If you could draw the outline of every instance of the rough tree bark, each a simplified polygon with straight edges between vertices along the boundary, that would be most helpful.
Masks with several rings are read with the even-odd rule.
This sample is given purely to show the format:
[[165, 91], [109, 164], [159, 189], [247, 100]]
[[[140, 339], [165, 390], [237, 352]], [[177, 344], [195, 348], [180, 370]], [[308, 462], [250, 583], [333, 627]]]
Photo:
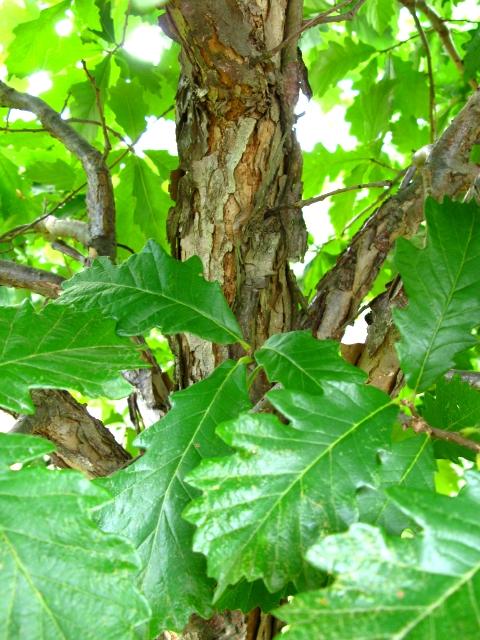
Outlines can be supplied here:
[[[288, 206], [301, 198], [301, 155], [294, 131], [294, 114], [302, 73], [295, 38], [273, 56], [268, 53], [301, 27], [302, 2], [298, 0], [256, 0], [231, 2], [175, 0], [169, 4], [162, 23], [166, 31], [181, 43], [181, 75], [177, 97], [177, 135], [180, 165], [172, 177], [172, 196], [176, 202], [169, 219], [169, 236], [175, 256], [184, 260], [194, 254], [202, 259], [206, 278], [220, 282], [229, 303], [235, 312], [248, 342], [254, 347], [261, 344], [270, 334], [290, 330], [295, 325], [298, 306], [298, 293], [287, 262], [302, 257], [305, 249], [306, 233], [300, 210]], [[218, 363], [230, 355], [238, 355], [238, 348], [221, 348], [189, 336], [179, 344], [179, 381], [185, 386], [208, 375]]]

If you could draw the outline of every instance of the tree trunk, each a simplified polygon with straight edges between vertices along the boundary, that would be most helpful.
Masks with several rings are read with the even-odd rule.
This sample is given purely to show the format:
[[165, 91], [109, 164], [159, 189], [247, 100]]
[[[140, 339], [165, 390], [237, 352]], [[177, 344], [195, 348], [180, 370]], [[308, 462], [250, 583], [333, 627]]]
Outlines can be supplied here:
[[[302, 300], [288, 262], [303, 257], [306, 246], [306, 231], [300, 209], [291, 206], [302, 198], [301, 153], [294, 131], [294, 112], [304, 71], [294, 36], [273, 56], [270, 52], [302, 27], [303, 0], [230, 0], [222, 3], [217, 0], [171, 0], [161, 23], [165, 31], [181, 44], [181, 67], [176, 114], [179, 167], [172, 175], [171, 194], [176, 204], [170, 213], [168, 230], [173, 254], [182, 261], [195, 254], [202, 259], [205, 278], [220, 282], [227, 300], [234, 311], [247, 341], [255, 349], [272, 334], [292, 330], [298, 319]], [[207, 622], [194, 617], [183, 634], [184, 639], [270, 640], [274, 632], [275, 622], [255, 612], [243, 625], [238, 625], [238, 612], [227, 612]], [[213, 345], [190, 335], [182, 337], [177, 345], [178, 384], [183, 387], [204, 378], [226, 357], [239, 357], [242, 348]], [[261, 377], [251, 395], [255, 402], [266, 387]]]
[[[183, 260], [195, 254], [201, 258], [206, 278], [221, 282], [227, 300], [236, 314], [247, 341], [255, 348], [271, 334], [290, 330], [295, 324], [299, 299], [297, 288], [289, 269], [289, 260], [299, 259], [305, 251], [306, 233], [300, 210], [291, 206], [301, 198], [301, 155], [294, 131], [294, 108], [297, 101], [302, 71], [295, 38], [273, 56], [269, 52], [301, 27], [302, 2], [298, 0], [277, 0], [267, 3], [262, 0], [219, 2], [215, 0], [174, 0], [168, 7], [162, 26], [181, 43], [181, 74], [177, 99], [177, 136], [180, 163], [172, 178], [172, 196], [176, 202], [169, 219], [169, 237], [174, 255]], [[226, 357], [239, 355], [239, 347], [225, 348], [188, 336], [179, 345], [179, 380], [182, 387], [205, 377]]]

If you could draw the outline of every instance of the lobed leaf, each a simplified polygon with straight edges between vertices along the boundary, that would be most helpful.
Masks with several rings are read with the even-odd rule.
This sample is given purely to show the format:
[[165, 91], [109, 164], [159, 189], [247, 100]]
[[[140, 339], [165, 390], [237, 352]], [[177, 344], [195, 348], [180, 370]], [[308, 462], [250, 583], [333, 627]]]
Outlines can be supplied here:
[[88, 269], [76, 275], [64, 284], [64, 291], [58, 300], [59, 304], [72, 304], [88, 309], [97, 309], [118, 321], [117, 330], [122, 335], [136, 335], [157, 327], [166, 334], [188, 331], [205, 339], [224, 344], [242, 340], [240, 328], [222, 293], [218, 283], [210, 283], [203, 279], [201, 261], [195, 256], [183, 263], [171, 257], [154, 241], [149, 241], [140, 253], [133, 256], [120, 266], [114, 266], [107, 258], [100, 258]]
[[430, 198], [426, 204], [427, 234], [427, 246], [419, 250], [413, 243], [402, 238], [398, 239], [395, 258], [409, 301], [406, 309], [394, 309], [393, 316], [401, 337], [397, 350], [409, 386], [419, 391], [425, 391], [444, 373], [454, 365], [454, 357], [463, 350], [476, 343], [471, 331], [480, 323], [480, 271], [478, 267], [480, 260], [480, 216], [476, 203], [463, 204], [445, 199], [442, 205]]
[[182, 629], [192, 611], [206, 617], [212, 614], [211, 603], [214, 583], [207, 578], [203, 556], [192, 552], [193, 527], [181, 518], [181, 514], [189, 500], [198, 493], [185, 484], [185, 476], [205, 457], [225, 454], [230, 450], [214, 433], [218, 424], [249, 408], [245, 366], [228, 360], [217, 368], [209, 378], [173, 395], [171, 409], [165, 418], [142, 434], [135, 444], [147, 449], [146, 453], [132, 465], [122, 470], [104, 482], [114, 497], [102, 510], [100, 515], [102, 526], [107, 530], [127, 535], [137, 547], [144, 564], [141, 579], [142, 590], [150, 601], [154, 613], [150, 630], [154, 636], [164, 628]]
[[269, 338], [255, 354], [256, 361], [264, 367], [270, 381], [280, 382], [284, 387], [294, 391], [304, 391], [311, 394], [320, 394], [323, 388], [353, 383], [360, 384], [366, 380], [366, 374], [340, 357], [338, 343], [332, 340], [317, 340], [307, 331], [296, 331], [288, 333], [277, 334]]
[[424, 491], [406, 491], [398, 488], [390, 490], [392, 497], [403, 511], [413, 517], [423, 530], [422, 535], [413, 540], [388, 537], [378, 529], [364, 524], [353, 525], [347, 533], [328, 537], [312, 547], [305, 556], [315, 567], [337, 575], [333, 585], [326, 589], [296, 596], [290, 604], [275, 613], [289, 624], [285, 634], [287, 640], [309, 640], [313, 637], [319, 640], [386, 639], [474, 638], [480, 635], [480, 622], [477, 603], [480, 593], [480, 550], [478, 544], [480, 529], [478, 514], [480, 503], [480, 474], [470, 472], [467, 486], [457, 498], [451, 498]]
[[[131, 544], [119, 537], [101, 532], [90, 519], [87, 511], [105, 501], [107, 495], [79, 474], [71, 471], [53, 472], [43, 468], [27, 468], [20, 471], [0, 471], [0, 565], [3, 571], [0, 586], [0, 636], [13, 640], [31, 638], [37, 640], [98, 640], [100, 631], [102, 640], [135, 639], [135, 628], [149, 618], [149, 606], [134, 585], [139, 568], [138, 558]], [[23, 454], [18, 435], [4, 436], [7, 451], [15, 451], [15, 458], [26, 460], [32, 455], [32, 437], [20, 436], [24, 441]], [[44, 447], [36, 446], [37, 455], [45, 452], [45, 442], [35, 438]]]
[[[381, 463], [378, 453], [385, 449], [396, 414], [389, 397], [374, 388], [351, 385], [345, 390], [333, 388], [320, 397], [284, 390], [270, 392], [267, 396], [273, 406], [292, 422], [286, 426], [273, 415], [244, 415], [218, 428], [217, 432], [227, 444], [240, 452], [230, 457], [205, 461], [186, 478], [188, 482], [204, 492], [186, 510], [185, 517], [198, 527], [194, 540], [194, 550], [207, 554], [209, 573], [218, 580], [216, 597], [220, 596], [227, 586], [245, 578], [250, 581], [262, 578], [270, 591], [277, 591], [290, 581], [307, 584], [312, 581], [312, 572], [304, 562], [303, 552], [319, 535], [345, 528], [359, 517], [358, 493], [364, 488], [378, 488]], [[377, 516], [384, 507], [384, 496], [377, 497]]]
[[40, 437], [18, 433], [0, 433], [0, 471], [12, 464], [17, 463], [22, 464], [38, 458], [51, 452], [55, 449], [54, 445], [50, 442]]
[[28, 389], [44, 387], [62, 389], [67, 388], [76, 390], [93, 397], [104, 395], [113, 398], [127, 396], [132, 387], [119, 375], [122, 370], [146, 366], [134, 345], [127, 340], [120, 338], [115, 334], [113, 322], [93, 312], [86, 313], [50, 304], [37, 314], [30, 302], [18, 307], [3, 307], [0, 316], [0, 405], [16, 412], [33, 413], [34, 407]]

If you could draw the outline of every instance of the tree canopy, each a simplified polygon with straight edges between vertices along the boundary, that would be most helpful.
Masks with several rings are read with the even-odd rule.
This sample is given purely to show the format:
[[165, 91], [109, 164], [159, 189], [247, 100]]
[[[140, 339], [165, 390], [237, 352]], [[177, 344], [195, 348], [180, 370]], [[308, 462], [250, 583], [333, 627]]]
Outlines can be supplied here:
[[[450, 0], [258, 0], [214, 1], [82, 0], [2, 1], [0, 9], [0, 417], [0, 510], [0, 637], [10, 640], [111, 639], [270, 640], [278, 634], [292, 640], [475, 638], [480, 634], [479, 526], [480, 321], [480, 11], [474, 2]], [[354, 324], [355, 345], [345, 331]], [[176, 130], [176, 146], [167, 141]]]

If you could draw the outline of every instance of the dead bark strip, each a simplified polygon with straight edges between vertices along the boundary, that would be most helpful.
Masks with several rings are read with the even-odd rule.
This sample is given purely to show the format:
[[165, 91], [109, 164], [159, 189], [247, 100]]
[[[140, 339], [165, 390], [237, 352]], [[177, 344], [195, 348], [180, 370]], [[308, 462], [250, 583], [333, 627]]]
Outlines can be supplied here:
[[32, 397], [36, 410], [34, 415], [21, 417], [10, 431], [32, 434], [45, 437], [56, 445], [57, 449], [54, 458], [55, 463], [61, 466], [80, 470], [89, 477], [106, 476], [117, 470], [128, 462], [132, 458], [115, 439], [109, 430], [98, 420], [89, 414], [85, 406], [77, 402], [68, 392], [48, 389], [32, 390]]

